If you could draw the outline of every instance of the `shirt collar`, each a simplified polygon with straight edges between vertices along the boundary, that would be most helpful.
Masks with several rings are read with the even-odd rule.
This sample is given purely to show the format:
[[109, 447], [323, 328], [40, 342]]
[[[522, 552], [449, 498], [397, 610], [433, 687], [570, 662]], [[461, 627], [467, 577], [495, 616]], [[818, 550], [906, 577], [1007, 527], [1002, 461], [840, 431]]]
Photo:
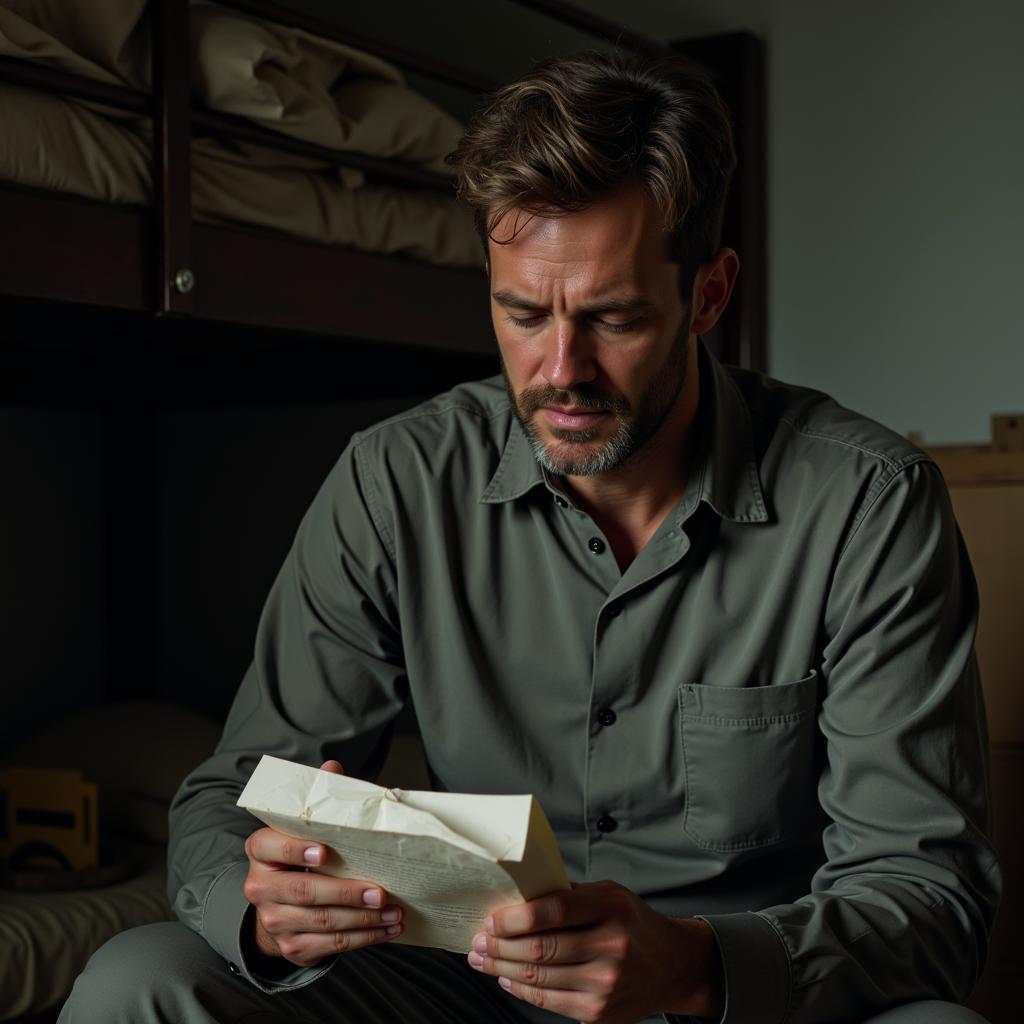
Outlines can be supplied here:
[[497, 468], [480, 498], [480, 503], [501, 503], [521, 497], [537, 485], [545, 482], [544, 470], [534, 456], [528, 440], [510, 406], [510, 424], [509, 435]]
[[[696, 458], [695, 483], [687, 487], [687, 496], [694, 491], [723, 518], [738, 522], [764, 522], [768, 517], [755, 456], [750, 413], [739, 389], [727, 371], [707, 347], [702, 338], [698, 340], [698, 358], [701, 387], [700, 407], [695, 425], [699, 437], [705, 439]], [[544, 484], [555, 493], [561, 493], [555, 484], [547, 480], [518, 421], [512, 414], [507, 441], [497, 468], [480, 498], [480, 503], [501, 503], [520, 498], [539, 484]], [[689, 510], [691, 498], [683, 501], [683, 515]]]
[[697, 339], [701, 386], [701, 407], [698, 414], [698, 435], [706, 438], [697, 473], [699, 500], [706, 501], [722, 518], [737, 522], [767, 522], [768, 515], [756, 458], [752, 423], [749, 408], [734, 378], [708, 348], [702, 339]]

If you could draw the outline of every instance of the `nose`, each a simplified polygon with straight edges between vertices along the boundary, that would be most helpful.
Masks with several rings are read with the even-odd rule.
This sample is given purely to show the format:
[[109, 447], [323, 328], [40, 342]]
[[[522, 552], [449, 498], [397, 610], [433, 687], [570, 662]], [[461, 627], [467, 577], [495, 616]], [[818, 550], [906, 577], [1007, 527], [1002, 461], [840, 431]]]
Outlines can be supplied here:
[[591, 381], [596, 377], [596, 369], [585, 333], [569, 319], [562, 321], [556, 320], [546, 342], [546, 350], [541, 374], [551, 386], [560, 390], [568, 390], [578, 384]]

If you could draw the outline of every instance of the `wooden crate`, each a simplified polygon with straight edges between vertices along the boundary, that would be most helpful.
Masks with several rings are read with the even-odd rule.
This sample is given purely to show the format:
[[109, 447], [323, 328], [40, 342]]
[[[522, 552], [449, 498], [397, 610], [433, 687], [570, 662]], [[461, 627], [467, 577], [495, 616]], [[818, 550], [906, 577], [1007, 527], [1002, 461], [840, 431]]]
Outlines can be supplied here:
[[1018, 980], [1024, 975], [1024, 942], [1020, 937], [1019, 923], [1024, 917], [1024, 817], [1021, 812], [1024, 789], [1024, 547], [1024, 414], [994, 417], [992, 446], [925, 447], [940, 467], [948, 485], [957, 520], [968, 549], [979, 589], [980, 615], [976, 645], [985, 698], [991, 748], [995, 842], [1003, 866], [1004, 894], [996, 923], [987, 968], [969, 1004], [994, 1024], [1010, 1024], [1019, 1020]]

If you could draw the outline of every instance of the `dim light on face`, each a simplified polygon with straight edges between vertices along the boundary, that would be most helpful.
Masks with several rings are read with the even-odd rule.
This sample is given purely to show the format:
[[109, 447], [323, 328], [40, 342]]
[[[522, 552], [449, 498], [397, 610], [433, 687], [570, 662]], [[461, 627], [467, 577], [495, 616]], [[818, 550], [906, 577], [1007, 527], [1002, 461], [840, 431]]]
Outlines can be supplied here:
[[587, 476], [612, 471], [641, 449], [671, 416], [685, 381], [690, 352], [688, 312], [679, 294], [679, 265], [670, 259], [659, 214], [641, 187], [632, 185], [577, 212], [548, 216], [513, 211], [495, 226], [489, 248], [492, 316], [510, 399], [540, 461], [554, 474]]

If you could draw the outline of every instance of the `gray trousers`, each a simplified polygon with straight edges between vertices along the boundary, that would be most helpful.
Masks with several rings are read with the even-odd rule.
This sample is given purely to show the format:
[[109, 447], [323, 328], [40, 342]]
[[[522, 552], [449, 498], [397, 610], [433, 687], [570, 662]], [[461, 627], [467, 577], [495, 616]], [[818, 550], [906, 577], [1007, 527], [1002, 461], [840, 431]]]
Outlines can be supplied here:
[[[385, 944], [341, 955], [330, 972], [309, 986], [270, 996], [230, 971], [227, 964], [202, 938], [180, 923], [163, 923], [132, 929], [113, 938], [92, 956], [61, 1013], [58, 1024], [334, 1024], [398, 1024], [409, 1021], [496, 1024], [563, 1024], [568, 1019], [531, 1007], [501, 990], [494, 979], [470, 969], [462, 955], [410, 946]], [[984, 1019], [966, 1008], [943, 1002], [919, 1002], [886, 1011], [864, 1024], [984, 1024]]]

